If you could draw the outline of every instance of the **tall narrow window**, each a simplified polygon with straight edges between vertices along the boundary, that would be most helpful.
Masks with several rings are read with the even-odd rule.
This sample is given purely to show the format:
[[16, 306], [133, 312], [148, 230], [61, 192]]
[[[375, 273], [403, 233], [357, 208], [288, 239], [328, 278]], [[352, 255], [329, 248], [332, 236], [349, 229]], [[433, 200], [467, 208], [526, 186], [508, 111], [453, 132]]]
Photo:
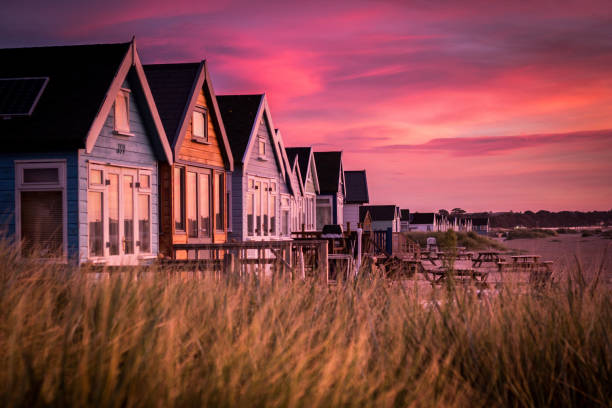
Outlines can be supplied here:
[[263, 235], [269, 235], [269, 205], [268, 200], [269, 194], [268, 187], [268, 183], [263, 183], [262, 186], [263, 190], [262, 191], [262, 202], [261, 204], [263, 216]]
[[129, 91], [125, 90], [120, 90], [116, 97], [115, 104], [115, 132], [124, 134], [130, 132], [129, 121]]
[[108, 178], [109, 183], [108, 188], [108, 221], [109, 241], [108, 245], [109, 247], [109, 255], [119, 255], [119, 178], [118, 174], [109, 173]]
[[255, 228], [254, 227], [254, 194], [249, 192], [247, 195], [246, 205], [247, 213], [247, 228], [248, 236], [253, 236]]
[[186, 193], [187, 215], [187, 219], [188, 237], [198, 237], [197, 203], [197, 180], [195, 172], [187, 172], [186, 179]]
[[199, 174], [199, 205], [200, 227], [200, 235], [206, 237], [210, 236], [210, 228], [211, 230], [210, 221], [211, 223], [210, 214], [210, 176], [207, 174]]
[[134, 226], [134, 177], [131, 175], [123, 175], [123, 195], [122, 199], [123, 209], [123, 226], [124, 224], [123, 232], [124, 238], [123, 242], [125, 254], [134, 254], [134, 235], [135, 231]]
[[88, 191], [88, 200], [87, 205], [88, 209], [87, 214], [88, 217], [89, 249], [90, 256], [104, 256], [103, 235], [103, 192], [99, 191]]
[[174, 209], [174, 213], [175, 231], [185, 231], [185, 169], [176, 167], [174, 169], [174, 190], [173, 195]]
[[261, 217], [262, 213], [261, 206], [261, 182], [257, 181], [255, 184], [255, 195], [254, 193], [255, 201], [255, 235], [262, 235], [261, 226]]
[[54, 258], [60, 256], [62, 251], [63, 238], [62, 203], [62, 191], [21, 191], [21, 237], [23, 241], [23, 253], [27, 254], [35, 249], [37, 256]]
[[271, 194], [270, 199], [270, 234], [272, 235], [276, 235], [276, 196]]
[[258, 155], [260, 159], [265, 159], [266, 153], [266, 146], [265, 139], [260, 137], [260, 138], [256, 139], [258, 140]]
[[150, 198], [151, 198], [149, 194], [139, 194], [138, 202], [139, 208], [139, 230], [140, 252], [151, 252], [151, 238], [150, 240], [151, 232], [150, 207]]
[[208, 142], [207, 125], [207, 117], [206, 110], [203, 108], [197, 107], [192, 116], [192, 139], [199, 142]]
[[221, 231], [225, 230], [224, 203], [225, 192], [224, 183], [224, 173], [215, 173], [215, 187], [214, 185], [215, 192], [215, 226], [216, 230]]

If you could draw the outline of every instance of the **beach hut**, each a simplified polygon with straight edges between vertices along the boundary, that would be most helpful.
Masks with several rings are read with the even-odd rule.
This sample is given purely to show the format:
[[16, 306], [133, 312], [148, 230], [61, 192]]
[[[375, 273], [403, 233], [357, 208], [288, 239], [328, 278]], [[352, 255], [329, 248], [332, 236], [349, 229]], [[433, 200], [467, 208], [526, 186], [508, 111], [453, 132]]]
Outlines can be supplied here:
[[227, 242], [229, 224], [228, 207], [228, 183], [233, 165], [233, 159], [206, 62], [146, 65], [144, 69], [173, 153], [173, 164], [161, 164], [160, 169], [160, 250], [165, 256], [185, 258], [186, 252], [172, 250], [175, 244], [221, 243]]
[[347, 226], [350, 223], [352, 229], [357, 228], [359, 221], [359, 207], [369, 203], [369, 197], [366, 172], [365, 170], [360, 170], [358, 171], [345, 171], [344, 174], [346, 185], [346, 194], [344, 204], [344, 221]]
[[303, 203], [303, 215], [302, 217], [305, 231], [316, 231], [316, 201], [317, 195], [320, 191], [318, 177], [312, 147], [289, 147], [285, 149], [290, 163], [297, 164], [297, 172], [301, 177], [304, 190]]
[[320, 190], [316, 200], [316, 226], [317, 230], [322, 230], [323, 225], [334, 224], [343, 225], [343, 212], [344, 198], [346, 193], [341, 151], [331, 151], [329, 152], [315, 152], [314, 155]]
[[7, 234], [20, 243], [22, 255], [35, 251], [34, 256], [67, 261], [112, 264], [139, 264], [156, 257], [158, 252], [158, 162], [172, 163], [172, 155], [133, 40], [127, 43], [95, 45], [43, 47], [0, 50], [0, 117], [0, 135], [2, 139], [0, 158], [0, 215]]

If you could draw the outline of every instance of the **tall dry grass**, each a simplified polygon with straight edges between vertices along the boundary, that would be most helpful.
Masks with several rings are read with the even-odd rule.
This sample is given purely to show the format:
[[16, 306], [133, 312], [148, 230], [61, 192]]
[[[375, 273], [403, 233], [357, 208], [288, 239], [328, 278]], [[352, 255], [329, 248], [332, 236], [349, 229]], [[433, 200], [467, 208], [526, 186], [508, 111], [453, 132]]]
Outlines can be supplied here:
[[18, 260], [8, 247], [0, 248], [0, 405], [7, 406], [365, 406], [586, 406], [609, 405], [612, 397], [611, 296], [607, 289], [587, 279], [571, 279], [560, 286], [537, 292], [512, 287], [488, 295], [464, 288], [420, 292], [417, 285], [392, 283], [376, 278], [366, 278], [354, 283], [329, 287], [313, 282], [223, 278], [194, 279], [163, 271], [153, 274], [121, 273], [100, 279], [85, 271]]

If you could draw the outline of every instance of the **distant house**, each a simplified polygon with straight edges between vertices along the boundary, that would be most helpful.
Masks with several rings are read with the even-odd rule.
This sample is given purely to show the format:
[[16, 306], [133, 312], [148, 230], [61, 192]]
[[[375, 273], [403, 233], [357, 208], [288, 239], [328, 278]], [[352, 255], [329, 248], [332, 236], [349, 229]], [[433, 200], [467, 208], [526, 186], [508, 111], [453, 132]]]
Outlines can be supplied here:
[[451, 229], [458, 232], [468, 232], [472, 230], [472, 219], [468, 217], [464, 216], [459, 216], [451, 215], [443, 218], [444, 224], [441, 221], [439, 231], [445, 231]]
[[281, 195], [281, 213], [280, 217], [281, 225], [281, 236], [289, 238], [292, 232], [300, 230], [304, 220], [305, 191], [301, 175], [297, 156], [290, 162], [282, 137], [280, 130], [276, 129], [276, 141], [284, 162], [286, 182], [291, 194], [287, 195]]
[[321, 230], [324, 225], [331, 224], [336, 224], [343, 225], [343, 209], [345, 193], [346, 193], [343, 167], [342, 160], [342, 152], [337, 151], [331, 152], [315, 152], [314, 154], [318, 178], [319, 180], [320, 192], [317, 196], [316, 207], [316, 214], [317, 218], [316, 223], [317, 230]]
[[0, 50], [0, 136], [3, 142], [0, 157], [0, 217], [9, 234], [22, 244], [22, 254], [36, 248], [37, 256], [65, 261], [113, 264], [137, 264], [157, 256], [159, 239], [158, 180], [158, 162], [173, 163], [172, 154], [135, 46], [133, 42], [117, 44], [44, 47]]
[[400, 231], [402, 232], [406, 232], [410, 231], [410, 210], [408, 209], [401, 209], [400, 212]]
[[287, 182], [285, 163], [277, 142], [275, 130], [265, 94], [255, 95], [226, 95], [217, 97], [234, 160], [234, 171], [232, 175], [232, 230], [229, 238], [238, 241], [267, 240], [280, 240], [285, 238], [281, 232], [279, 220], [281, 204], [281, 196], [288, 197], [293, 193]]
[[472, 231], [473, 231], [481, 235], [486, 235], [489, 233], [490, 227], [490, 222], [488, 217], [480, 217], [476, 218], [471, 218], [472, 224]]
[[297, 161], [299, 168], [299, 173], [302, 179], [302, 183], [304, 188], [303, 209], [303, 220], [305, 231], [312, 231], [316, 230], [316, 198], [320, 191], [316, 165], [315, 164], [314, 154], [311, 147], [289, 147], [285, 149], [290, 163]]
[[[227, 186], [233, 167], [233, 159], [209, 73], [205, 61], [194, 63], [145, 65], [144, 68], [172, 150], [174, 161], [172, 165], [162, 164], [160, 168], [160, 251], [167, 256], [174, 256], [173, 245], [189, 243], [222, 243], [227, 241], [229, 212]], [[185, 256], [185, 252], [177, 252], [177, 256]]]
[[369, 203], [369, 197], [366, 172], [365, 170], [360, 170], [358, 171], [345, 171], [344, 174], [346, 186], [346, 194], [344, 202], [344, 221], [345, 225], [350, 224], [352, 229], [356, 228], [359, 222], [359, 207]]
[[440, 216], [435, 213], [420, 213], [416, 212], [411, 214], [410, 225], [410, 231], [435, 232], [440, 231], [439, 227]]
[[400, 212], [399, 207], [392, 205], [368, 205], [359, 207], [360, 218], [360, 222], [364, 221], [367, 213], [371, 216], [372, 231], [386, 231], [390, 228], [394, 232], [399, 232], [401, 227], [400, 224]]

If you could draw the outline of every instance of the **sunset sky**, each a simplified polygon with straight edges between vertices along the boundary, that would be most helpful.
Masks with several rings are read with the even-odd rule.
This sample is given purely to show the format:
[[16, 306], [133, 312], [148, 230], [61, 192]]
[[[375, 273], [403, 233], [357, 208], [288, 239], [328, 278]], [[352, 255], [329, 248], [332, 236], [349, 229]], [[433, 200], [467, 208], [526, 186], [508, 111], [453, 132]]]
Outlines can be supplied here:
[[371, 1], [322, 2], [190, 1], [115, 0], [93, 3], [77, 0], [31, 1], [3, 1], [0, 16], [0, 47], [12, 47], [129, 41], [134, 34], [144, 63], [196, 61], [207, 58], [216, 93], [267, 93], [275, 125], [280, 128], [287, 146], [314, 145], [316, 150], [344, 150], [345, 169], [367, 169], [372, 204], [396, 204], [417, 212], [461, 207], [469, 211], [494, 210], [612, 210], [612, 1], [593, 2], [537, 1]]

